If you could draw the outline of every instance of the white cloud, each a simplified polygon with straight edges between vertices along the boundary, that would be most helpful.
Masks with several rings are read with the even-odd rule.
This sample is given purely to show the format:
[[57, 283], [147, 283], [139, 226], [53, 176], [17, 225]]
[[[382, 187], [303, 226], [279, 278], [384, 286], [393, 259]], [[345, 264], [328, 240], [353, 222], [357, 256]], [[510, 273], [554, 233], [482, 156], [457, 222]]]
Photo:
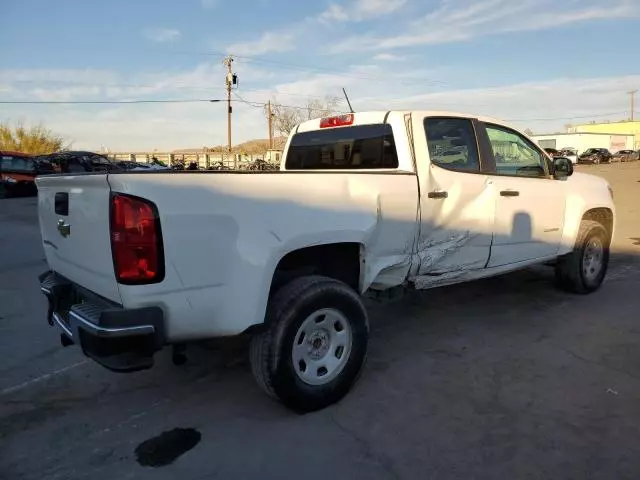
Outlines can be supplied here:
[[349, 15], [345, 9], [341, 6], [333, 3], [328, 6], [326, 10], [319, 15], [319, 20], [323, 22], [328, 23], [334, 21], [343, 22], [341, 21], [346, 21], [349, 19]]
[[560, 27], [579, 22], [602, 19], [631, 18], [640, 16], [640, 10], [637, 0], [614, 0], [604, 7], [599, 0], [587, 0], [565, 4], [552, 0], [521, 0], [517, 2], [510, 0], [442, 0], [439, 7], [412, 23], [405, 32], [398, 35], [377, 37], [372, 35], [353, 36], [334, 46], [329, 50], [333, 53], [340, 53], [364, 50], [388, 49], [463, 41], [478, 37], [509, 32], [541, 30]]
[[405, 57], [404, 56], [388, 53], [381, 53], [374, 56], [373, 59], [379, 61], [401, 61], [405, 59]]
[[94, 96], [99, 94], [101, 89], [97, 86], [72, 86], [74, 87], [69, 87], [53, 89], [43, 88], [40, 87], [31, 89], [28, 92], [29, 97], [41, 101], [68, 101], [83, 97]]
[[254, 41], [236, 43], [229, 46], [226, 51], [236, 55], [250, 55], [254, 56], [268, 53], [289, 51], [294, 49], [294, 40], [297, 35], [293, 32], [278, 32], [268, 31], [263, 33], [259, 39]]
[[355, 11], [368, 18], [375, 17], [391, 13], [398, 10], [406, 4], [406, 0], [357, 0], [355, 4]]
[[[153, 104], [117, 104], [3, 105], [0, 111], [0, 122], [22, 121], [26, 124], [43, 124], [74, 142], [73, 147], [80, 149], [96, 149], [103, 145], [113, 151], [191, 148], [226, 144], [226, 115], [223, 103], [195, 103]], [[94, 75], [84, 74], [79, 81], [71, 75], [69, 70], [34, 71], [35, 82], [25, 84], [12, 82], [15, 73], [18, 79], [29, 78], [29, 70], [0, 70], [2, 81], [3, 99], [10, 100], [76, 101], [97, 100], [180, 99], [224, 98], [223, 67], [219, 62], [201, 64], [177, 74], [167, 74], [163, 72], [141, 72], [124, 75], [111, 71], [101, 71], [105, 81]], [[267, 131], [262, 110], [236, 101], [234, 105], [234, 143], [255, 138], [257, 132]], [[274, 73], [242, 63], [242, 71], [252, 78], [269, 79]], [[47, 82], [47, 78], [66, 79], [67, 83], [61, 81]], [[210, 82], [212, 78], [219, 78], [219, 88]], [[265, 101], [270, 95], [264, 94]], [[254, 100], [249, 92], [247, 96]]]
[[[300, 73], [293, 79], [283, 81], [276, 68], [263, 70], [238, 58], [238, 69], [246, 80], [237, 92], [248, 101], [265, 102], [275, 96], [280, 104], [304, 106], [310, 97], [341, 96], [341, 88], [345, 87], [356, 111], [372, 110], [405, 109], [465, 111], [514, 121], [516, 125], [542, 133], [551, 130], [561, 130], [564, 124], [606, 119], [622, 119], [628, 115], [628, 96], [624, 93], [640, 84], [640, 75], [597, 78], [567, 78], [510, 85], [499, 88], [451, 89], [425, 93], [425, 76], [433, 73], [430, 68], [402, 71], [402, 77], [409, 80], [398, 89], [398, 80], [384, 76], [385, 67], [367, 64], [346, 68], [343, 73]], [[74, 141], [74, 148], [98, 149], [102, 144], [113, 151], [194, 148], [226, 144], [226, 117], [224, 103], [203, 102], [178, 104], [94, 105], [4, 105], [0, 113], [0, 121], [23, 120], [25, 124], [41, 123]], [[1, 70], [3, 99], [10, 100], [177, 99], [222, 98], [224, 68], [218, 61], [196, 65], [177, 74], [158, 72], [133, 72], [126, 75], [111, 71], [83, 70]], [[233, 116], [233, 140], [237, 143], [265, 135], [266, 127], [262, 109], [236, 101]], [[437, 75], [452, 83], [462, 75], [460, 71], [445, 69]], [[586, 116], [584, 120], [563, 117]], [[30, 78], [30, 83], [19, 83]], [[212, 78], [221, 80], [212, 84]]]
[[142, 32], [145, 37], [153, 41], [162, 43], [165, 42], [170, 42], [178, 40], [181, 36], [181, 32], [179, 30], [172, 28], [150, 28], [146, 29]]
[[319, 20], [325, 23], [336, 22], [356, 21], [356, 22], [374, 18], [393, 13], [405, 5], [407, 0], [356, 0], [346, 7], [333, 3], [331, 3], [326, 10], [319, 15]]
[[218, 1], [216, 0], [200, 0], [200, 2], [203, 8], [206, 9], [211, 9], [215, 8], [218, 4]]
[[451, 90], [434, 93], [412, 95], [396, 98], [374, 96], [360, 100], [367, 108], [378, 109], [409, 109], [464, 111], [503, 119], [525, 128], [529, 127], [540, 134], [546, 131], [561, 131], [565, 123], [586, 123], [591, 120], [623, 119], [628, 116], [628, 99], [623, 93], [640, 83], [640, 74], [619, 77], [585, 78], [561, 78], [545, 81], [523, 83], [494, 88], [483, 88]]
[[67, 83], [71, 81], [82, 83], [99, 82], [101, 83], [117, 81], [118, 75], [114, 72], [109, 70], [88, 68], [86, 69], [14, 69], [0, 70], [0, 78], [6, 79], [6, 82], [11, 82], [19, 84], [25, 84], [42, 82], [55, 83]]

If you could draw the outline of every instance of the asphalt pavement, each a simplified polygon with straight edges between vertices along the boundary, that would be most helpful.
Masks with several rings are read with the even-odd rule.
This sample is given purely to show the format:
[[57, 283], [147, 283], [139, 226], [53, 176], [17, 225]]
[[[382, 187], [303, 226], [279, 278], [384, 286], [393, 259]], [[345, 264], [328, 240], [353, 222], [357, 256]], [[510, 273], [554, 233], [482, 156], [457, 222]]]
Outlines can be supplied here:
[[372, 326], [369, 360], [360, 382], [342, 402], [319, 412], [297, 416], [264, 395], [253, 382], [244, 341], [213, 342], [190, 349], [187, 365], [178, 368], [171, 363], [169, 350], [161, 352], [153, 370], [132, 374], [115, 374], [93, 364], [76, 348], [61, 348], [57, 331], [45, 324], [46, 303], [39, 291], [37, 276], [47, 268], [40, 243], [35, 198], [0, 199], [0, 478], [7, 479], [254, 479], [634, 479], [640, 476], [640, 163], [578, 168], [607, 178], [614, 188], [618, 220], [611, 271], [602, 289], [589, 296], [568, 295], [552, 288], [552, 269], [542, 267], [473, 283], [411, 294], [400, 300], [369, 306]]

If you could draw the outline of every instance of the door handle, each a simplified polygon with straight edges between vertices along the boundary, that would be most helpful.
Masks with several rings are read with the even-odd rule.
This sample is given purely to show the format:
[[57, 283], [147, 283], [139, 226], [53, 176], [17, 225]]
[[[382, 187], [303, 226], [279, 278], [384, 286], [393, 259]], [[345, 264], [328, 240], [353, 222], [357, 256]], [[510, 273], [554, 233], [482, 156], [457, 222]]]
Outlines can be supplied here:
[[502, 190], [504, 191], [500, 191], [500, 195], [506, 197], [514, 197], [519, 196], [519, 191], [509, 190]]
[[443, 198], [447, 198], [448, 196], [448, 192], [444, 191], [431, 191], [433, 192], [428, 192], [428, 198], [437, 199]]

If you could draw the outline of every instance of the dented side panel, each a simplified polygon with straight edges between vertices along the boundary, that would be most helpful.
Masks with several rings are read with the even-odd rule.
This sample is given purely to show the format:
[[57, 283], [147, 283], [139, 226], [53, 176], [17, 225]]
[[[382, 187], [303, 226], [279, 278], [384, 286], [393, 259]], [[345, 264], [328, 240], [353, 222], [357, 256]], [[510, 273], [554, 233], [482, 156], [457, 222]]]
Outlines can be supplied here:
[[[421, 199], [420, 231], [416, 251], [416, 260], [411, 273], [412, 279], [417, 288], [428, 288], [446, 278], [453, 279], [470, 270], [483, 269], [489, 259], [492, 240], [495, 209], [495, 189], [492, 179], [487, 175], [476, 173], [465, 173], [445, 169], [430, 163], [428, 146], [423, 123], [424, 117], [413, 118], [413, 128], [417, 167], [419, 176]], [[430, 198], [429, 192], [446, 192], [446, 198]]]
[[131, 192], [155, 202], [160, 213], [165, 252], [166, 274], [163, 283], [140, 286], [121, 286], [122, 304], [128, 308], [158, 305], [164, 310], [169, 341], [179, 341], [237, 334], [264, 320], [272, 278], [279, 261], [290, 252], [315, 245], [351, 242], [361, 244], [363, 272], [361, 290], [374, 284], [392, 286], [402, 284], [406, 280], [416, 233], [417, 181], [414, 174], [357, 174], [347, 173], [323, 174], [311, 172], [298, 174], [239, 175], [235, 174], [178, 175], [169, 173], [111, 175], [109, 179], [114, 191]]

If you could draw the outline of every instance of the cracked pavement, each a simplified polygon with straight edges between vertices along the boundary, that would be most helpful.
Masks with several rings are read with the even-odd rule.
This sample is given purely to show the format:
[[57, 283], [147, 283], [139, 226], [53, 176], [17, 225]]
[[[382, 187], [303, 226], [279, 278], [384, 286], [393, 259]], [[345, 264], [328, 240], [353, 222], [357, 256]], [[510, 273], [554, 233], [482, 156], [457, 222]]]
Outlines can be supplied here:
[[[578, 167], [609, 179], [614, 189], [619, 219], [610, 274], [601, 291], [589, 296], [568, 295], [553, 289], [551, 268], [543, 267], [470, 284], [413, 293], [402, 299], [369, 305], [372, 326], [369, 361], [360, 382], [342, 402], [323, 411], [305, 415], [292, 414], [260, 392], [251, 375], [244, 339], [209, 343], [188, 349], [189, 359], [184, 368], [171, 365], [169, 349], [160, 353], [154, 370], [125, 375], [109, 372], [87, 360], [77, 348], [61, 348], [57, 331], [47, 326], [45, 300], [39, 291], [37, 275], [46, 269], [39, 234], [34, 198], [0, 199], [0, 475], [4, 479], [224, 479], [276, 478], [287, 479], [559, 479], [570, 478], [637, 479], [640, 475], [640, 256], [640, 163]], [[201, 433], [201, 442], [170, 465], [156, 468], [139, 466], [134, 453], [138, 444], [173, 428], [193, 428]]]

